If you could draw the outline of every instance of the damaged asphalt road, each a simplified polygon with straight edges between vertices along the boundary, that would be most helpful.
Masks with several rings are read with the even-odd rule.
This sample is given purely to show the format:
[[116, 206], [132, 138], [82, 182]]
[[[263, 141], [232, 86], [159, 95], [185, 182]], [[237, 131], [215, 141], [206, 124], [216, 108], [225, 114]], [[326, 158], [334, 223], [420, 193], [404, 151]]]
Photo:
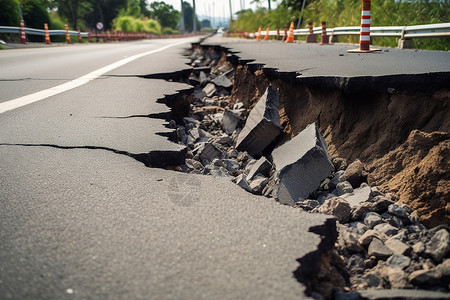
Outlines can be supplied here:
[[[335, 222], [325, 215], [309, 214], [265, 198], [252, 195], [227, 180], [146, 167], [142, 156], [159, 151], [181, 153], [184, 148], [166, 139], [171, 131], [163, 119], [150, 117], [168, 112], [169, 108], [157, 100], [185, 89], [190, 89], [190, 85], [133, 76], [175, 71], [187, 68], [182, 52], [194, 40], [188, 39], [186, 43], [139, 59], [115, 70], [85, 85], [33, 104], [0, 114], [0, 299], [282, 299], [296, 299], [309, 298], [304, 295], [305, 286], [295, 278], [300, 274], [306, 277], [311, 269], [301, 270], [298, 260], [307, 255], [311, 263], [319, 254], [318, 248], [326, 250], [333, 246], [334, 240], [326, 240], [311, 231], [324, 233], [335, 232]], [[139, 43], [117, 45], [117, 47], [128, 47]], [[147, 41], [149, 47], [158, 47]]]

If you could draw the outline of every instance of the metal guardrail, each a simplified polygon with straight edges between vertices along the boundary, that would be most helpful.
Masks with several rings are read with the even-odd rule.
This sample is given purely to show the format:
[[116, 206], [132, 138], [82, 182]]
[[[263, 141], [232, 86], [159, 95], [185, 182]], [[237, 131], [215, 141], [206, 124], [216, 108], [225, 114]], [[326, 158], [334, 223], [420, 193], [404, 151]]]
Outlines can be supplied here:
[[[20, 27], [0, 26], [0, 33], [11, 33], [20, 34]], [[25, 33], [28, 35], [34, 35], [45, 36], [45, 30], [30, 28], [25, 27]], [[66, 31], [64, 30], [48, 30], [50, 36], [65, 35], [66, 35]], [[78, 36], [78, 32], [76, 31], [69, 31], [69, 35], [74, 36]], [[81, 37], [88, 37], [88, 33], [86, 32], [81, 32]]]
[[[439, 23], [437, 24], [418, 25], [410, 26], [397, 26], [375, 27], [370, 27], [370, 36], [391, 37], [398, 37], [403, 39], [424, 38], [446, 37], [450, 37], [450, 23]], [[326, 28], [327, 35], [333, 36], [346, 35], [360, 35], [360, 26], [352, 26], [350, 27], [344, 27]], [[296, 36], [309, 35], [309, 29], [294, 29], [294, 35]], [[322, 27], [313, 27], [314, 34], [322, 34]], [[269, 36], [276, 36], [278, 31], [271, 30], [269, 32]], [[249, 37], [256, 37], [257, 32], [249, 34]], [[265, 35], [265, 31], [260, 34]]]
[[[81, 38], [90, 38], [88, 37], [99, 39], [105, 41], [125, 41], [145, 39], [170, 38], [186, 37], [191, 36], [202, 34], [203, 33], [189, 33], [182, 35], [158, 35], [146, 33], [134, 33], [114, 31], [108, 31], [102, 33], [90, 32], [92, 33], [84, 32], [80, 32]], [[20, 34], [21, 27], [0, 26], [0, 33]], [[30, 28], [24, 27], [26, 35], [32, 35], [45, 36], [45, 30], [39, 29]], [[59, 35], [66, 36], [66, 31], [64, 30], [48, 30], [50, 36], [55, 36]], [[78, 36], [78, 31], [69, 31], [69, 36]]]

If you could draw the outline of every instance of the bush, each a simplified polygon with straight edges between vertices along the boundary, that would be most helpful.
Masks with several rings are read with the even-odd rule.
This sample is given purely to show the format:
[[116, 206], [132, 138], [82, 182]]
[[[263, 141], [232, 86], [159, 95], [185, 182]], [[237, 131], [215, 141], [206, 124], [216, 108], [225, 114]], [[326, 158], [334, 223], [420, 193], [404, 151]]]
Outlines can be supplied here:
[[161, 29], [161, 25], [156, 20], [150, 19], [148, 19], [143, 21], [144, 25], [144, 32], [153, 34], [160, 35], [162, 30]]
[[126, 32], [141, 32], [154, 34], [159, 35], [161, 34], [161, 26], [156, 20], [150, 19], [138, 19], [131, 16], [121, 16], [116, 18], [113, 22], [113, 26], [114, 30]]
[[165, 27], [164, 29], [163, 27], [162, 34], [167, 35], [181, 34], [180, 33], [179, 31], [169, 27]]
[[113, 26], [114, 30], [118, 31], [129, 32], [136, 32], [136, 26], [135, 21], [136, 19], [130, 16], [122, 16], [113, 20]]

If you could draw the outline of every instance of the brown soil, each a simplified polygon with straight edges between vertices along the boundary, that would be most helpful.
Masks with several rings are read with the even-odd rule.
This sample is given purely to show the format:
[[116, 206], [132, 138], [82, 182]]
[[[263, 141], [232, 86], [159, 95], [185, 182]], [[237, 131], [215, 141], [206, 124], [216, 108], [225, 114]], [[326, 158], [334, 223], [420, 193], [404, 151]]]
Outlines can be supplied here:
[[[445, 137], [437, 144], [433, 144], [433, 138], [425, 139], [412, 148], [402, 158], [389, 152], [398, 148], [398, 153], [402, 153], [407, 145], [415, 144], [407, 141], [411, 133], [416, 140], [420, 134], [413, 130], [420, 130], [423, 135], [436, 131], [446, 134], [450, 131], [450, 90], [441, 90], [430, 94], [417, 92], [413, 93], [398, 91], [392, 94], [383, 91], [364, 94], [349, 94], [336, 89], [313, 89], [297, 83], [266, 76], [262, 70], [251, 71], [247, 65], [237, 67], [234, 79], [235, 83], [232, 92], [232, 102], [243, 102], [246, 108], [251, 108], [270, 84], [280, 92], [280, 114], [281, 124], [285, 129], [277, 144], [285, 143], [311, 123], [315, 121], [328, 144], [329, 153], [332, 158], [344, 158], [350, 163], [359, 158], [373, 173], [372, 184], [381, 184], [385, 190], [395, 192], [400, 200], [415, 208], [426, 225], [431, 226], [438, 224], [448, 223], [448, 214], [450, 206], [447, 201], [449, 188], [448, 175], [448, 154], [449, 148], [448, 141], [444, 144]], [[396, 165], [390, 169], [388, 165]], [[435, 137], [437, 133], [430, 135]]]
[[405, 143], [368, 166], [369, 175], [369, 184], [374, 185], [381, 185], [382, 189], [396, 193], [400, 201], [406, 203], [416, 211], [422, 223], [430, 228], [442, 224], [450, 225], [450, 134], [439, 132], [427, 133], [417, 130], [413, 130]]

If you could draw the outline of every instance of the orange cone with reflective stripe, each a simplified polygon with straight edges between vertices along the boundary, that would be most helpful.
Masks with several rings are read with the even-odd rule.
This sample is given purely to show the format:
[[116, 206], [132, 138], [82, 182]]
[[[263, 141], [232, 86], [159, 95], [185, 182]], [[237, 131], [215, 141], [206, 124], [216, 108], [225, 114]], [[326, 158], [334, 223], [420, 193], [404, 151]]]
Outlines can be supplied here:
[[291, 22], [291, 24], [289, 30], [288, 36], [286, 40], [286, 42], [290, 43], [294, 41], [294, 35], [293, 31], [294, 29], [294, 22]]
[[259, 41], [261, 36], [261, 26], [259, 26], [258, 31], [257, 37], [256, 40]]
[[22, 44], [26, 44], [26, 36], [24, 24], [24, 20], [20, 20], [20, 26], [21, 42]]
[[65, 24], [66, 37], [66, 41], [67, 43], [71, 43], [70, 35], [68, 26], [69, 25]]
[[264, 40], [269, 40], [269, 25], [266, 30], [266, 34], [264, 38]]
[[45, 40], [46, 44], [50, 44], [50, 38], [48, 30], [48, 24], [46, 23], [44, 24], [45, 36]]

